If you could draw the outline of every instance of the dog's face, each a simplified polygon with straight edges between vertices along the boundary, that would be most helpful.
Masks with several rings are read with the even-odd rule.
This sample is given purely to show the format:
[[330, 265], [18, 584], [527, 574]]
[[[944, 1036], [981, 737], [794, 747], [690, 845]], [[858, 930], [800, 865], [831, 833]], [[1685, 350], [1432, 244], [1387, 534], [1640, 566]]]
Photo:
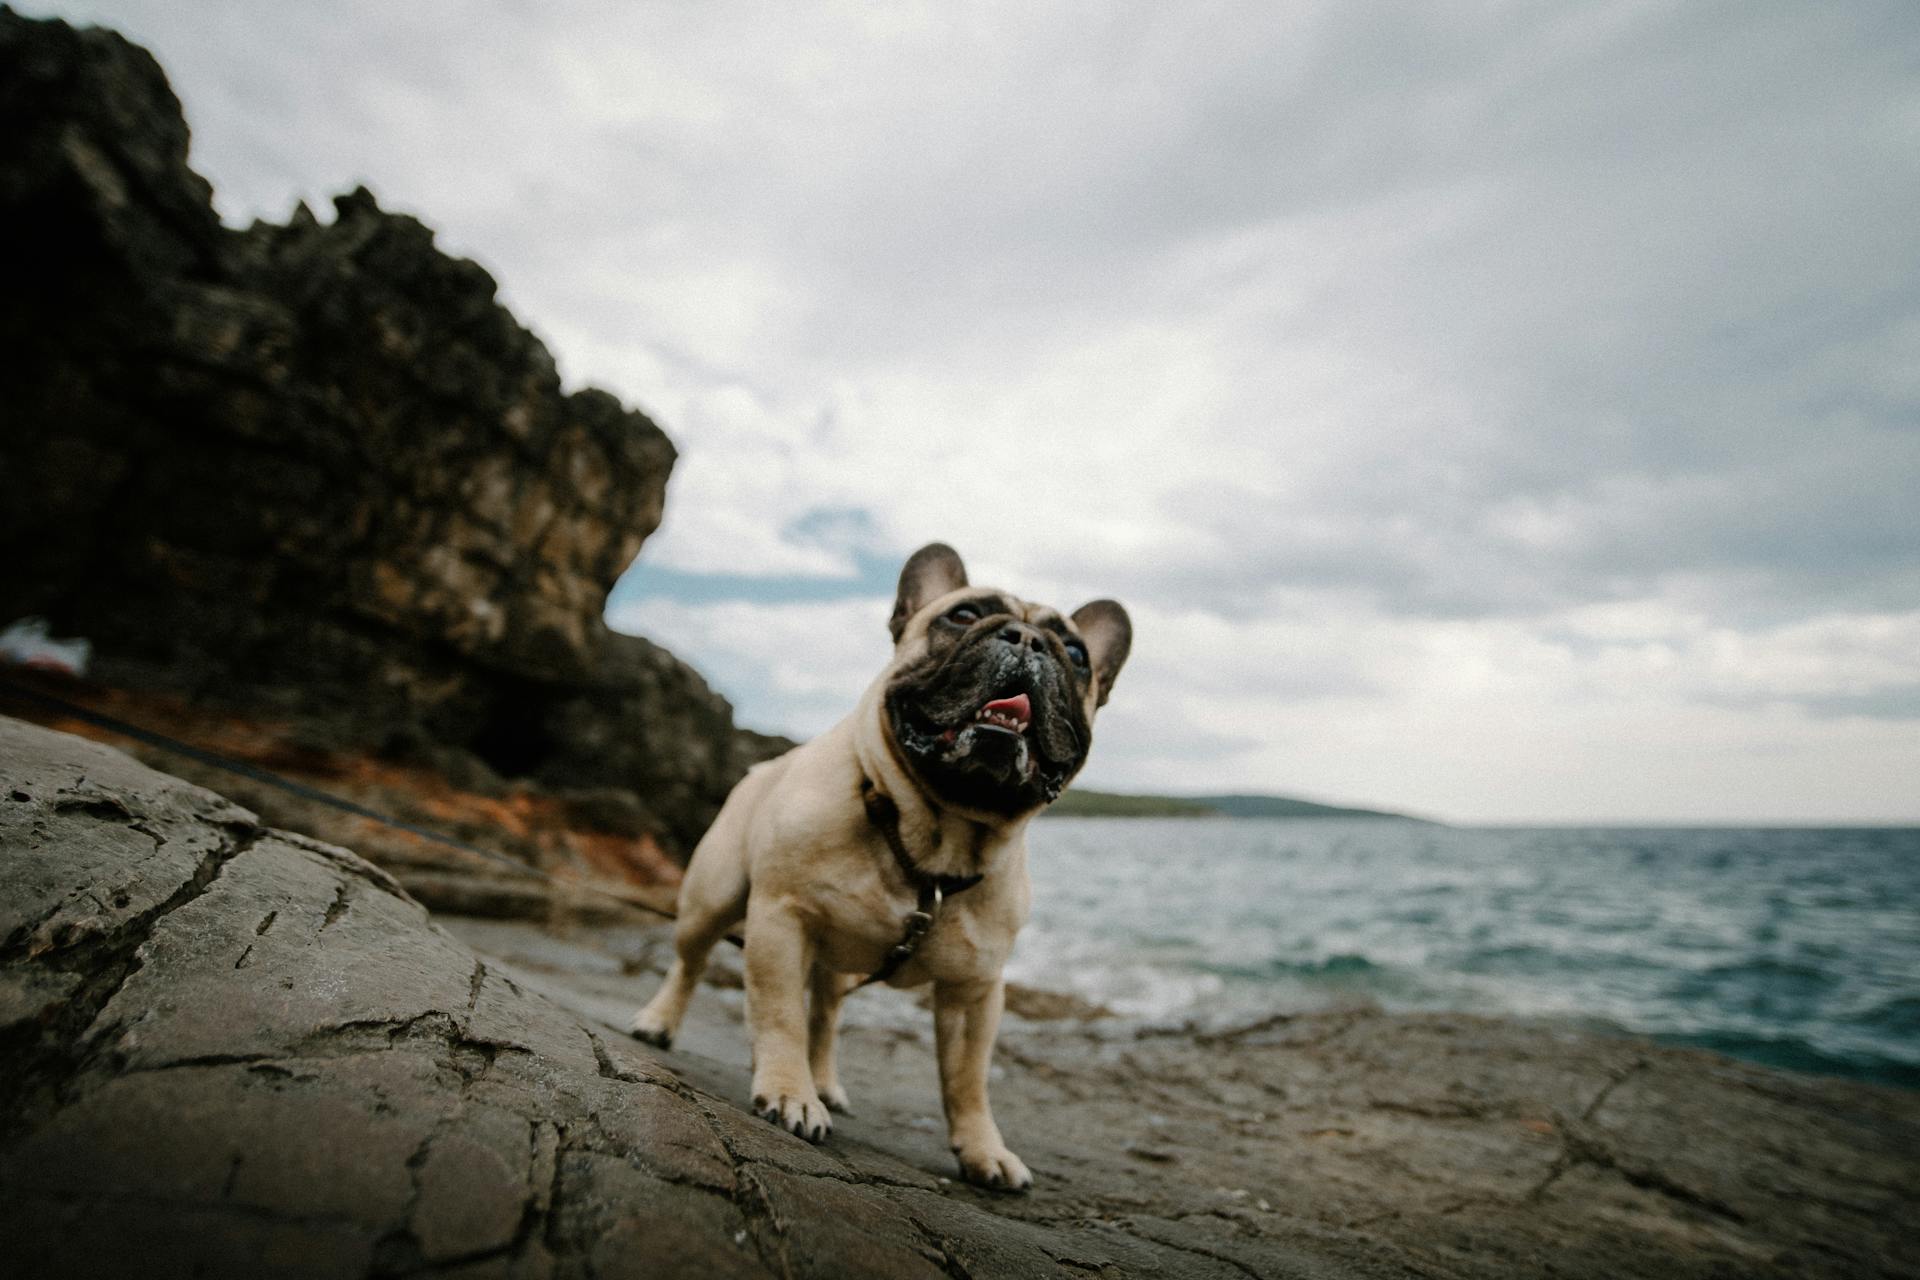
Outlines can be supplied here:
[[899, 753], [935, 797], [954, 809], [988, 818], [1009, 819], [1037, 810], [1058, 797], [1088, 757], [1093, 717], [1104, 703], [1130, 648], [1130, 623], [1123, 607], [1110, 600], [1093, 601], [1068, 617], [997, 590], [970, 586], [959, 555], [941, 543], [917, 551], [904, 568], [891, 623], [896, 648], [886, 679], [884, 717]]

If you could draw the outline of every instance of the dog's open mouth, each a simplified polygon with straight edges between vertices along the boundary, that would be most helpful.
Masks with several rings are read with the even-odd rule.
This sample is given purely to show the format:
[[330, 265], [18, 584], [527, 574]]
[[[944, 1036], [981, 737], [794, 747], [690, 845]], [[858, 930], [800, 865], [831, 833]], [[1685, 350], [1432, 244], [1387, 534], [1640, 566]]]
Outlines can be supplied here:
[[1031, 703], [1028, 695], [1023, 692], [1015, 695], [990, 701], [980, 709], [975, 718], [975, 723], [1020, 734], [1025, 733], [1031, 723]]
[[1017, 737], [1025, 735], [1031, 726], [1032, 716], [1031, 702], [1028, 693], [1023, 692], [989, 701], [976, 712], [971, 722], [948, 729], [941, 736], [941, 741], [950, 744], [966, 729], [984, 729], [1011, 734]]
[[1044, 670], [1037, 675], [1013, 663], [979, 672], [957, 671], [948, 681], [900, 682], [889, 693], [889, 711], [896, 741], [944, 798], [974, 810], [1010, 814], [1039, 808], [1059, 794], [1084, 755], [1084, 732], [1076, 727], [1074, 710]]

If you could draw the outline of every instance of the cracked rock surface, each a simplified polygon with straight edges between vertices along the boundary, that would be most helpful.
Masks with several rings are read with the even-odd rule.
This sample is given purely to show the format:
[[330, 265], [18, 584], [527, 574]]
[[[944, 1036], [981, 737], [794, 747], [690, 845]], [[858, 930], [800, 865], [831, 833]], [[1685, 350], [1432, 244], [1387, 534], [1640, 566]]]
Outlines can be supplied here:
[[1356, 1013], [1284, 1017], [1214, 1036], [1008, 1019], [993, 1089], [1002, 1125], [1040, 1179], [1029, 1197], [998, 1197], [950, 1182], [924, 1011], [896, 992], [853, 1002], [842, 1067], [857, 1111], [818, 1149], [747, 1116], [737, 991], [704, 990], [675, 1054], [635, 1046], [615, 1026], [648, 991], [659, 930], [603, 927], [560, 939], [503, 921], [433, 921], [382, 872], [345, 850], [265, 828], [237, 805], [83, 740], [0, 719], [0, 1240], [19, 1275], [876, 1276], [1860, 1276], [1920, 1274], [1920, 1097], [1896, 1090], [1791, 1076], [1706, 1055], [1477, 1018]]

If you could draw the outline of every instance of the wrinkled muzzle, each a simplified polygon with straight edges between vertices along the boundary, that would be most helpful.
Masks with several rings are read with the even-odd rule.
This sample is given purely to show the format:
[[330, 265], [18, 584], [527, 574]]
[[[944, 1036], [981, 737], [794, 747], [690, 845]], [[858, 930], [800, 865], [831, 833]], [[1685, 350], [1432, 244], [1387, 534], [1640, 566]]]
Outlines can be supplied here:
[[1055, 799], [1083, 764], [1090, 741], [1089, 727], [1073, 681], [1054, 658], [1030, 649], [998, 644], [987, 638], [900, 671], [889, 684], [885, 703], [895, 741], [935, 794], [964, 807], [1011, 816], [1041, 807]]

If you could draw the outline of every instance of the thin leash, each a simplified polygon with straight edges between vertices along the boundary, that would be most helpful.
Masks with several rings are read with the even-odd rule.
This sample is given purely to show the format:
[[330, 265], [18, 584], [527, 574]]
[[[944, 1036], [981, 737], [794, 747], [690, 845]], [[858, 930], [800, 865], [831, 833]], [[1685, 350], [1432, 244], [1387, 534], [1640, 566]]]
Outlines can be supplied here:
[[[589, 883], [568, 881], [501, 853], [477, 846], [434, 829], [387, 814], [260, 767], [145, 728], [0, 676], [0, 694], [49, 710], [187, 759], [479, 858], [513, 872], [569, 890], [585, 890], [672, 922], [678, 914], [629, 899]], [[864, 986], [888, 980], [915, 955], [936, 922], [946, 899], [976, 886], [984, 876], [936, 876], [919, 869], [906, 848], [899, 828], [899, 809], [893, 800], [862, 776], [862, 801], [869, 822], [881, 833], [900, 871], [917, 895], [917, 907], [903, 919], [903, 939], [889, 950], [881, 966], [858, 985]], [[743, 940], [730, 932], [726, 940], [744, 948]]]

